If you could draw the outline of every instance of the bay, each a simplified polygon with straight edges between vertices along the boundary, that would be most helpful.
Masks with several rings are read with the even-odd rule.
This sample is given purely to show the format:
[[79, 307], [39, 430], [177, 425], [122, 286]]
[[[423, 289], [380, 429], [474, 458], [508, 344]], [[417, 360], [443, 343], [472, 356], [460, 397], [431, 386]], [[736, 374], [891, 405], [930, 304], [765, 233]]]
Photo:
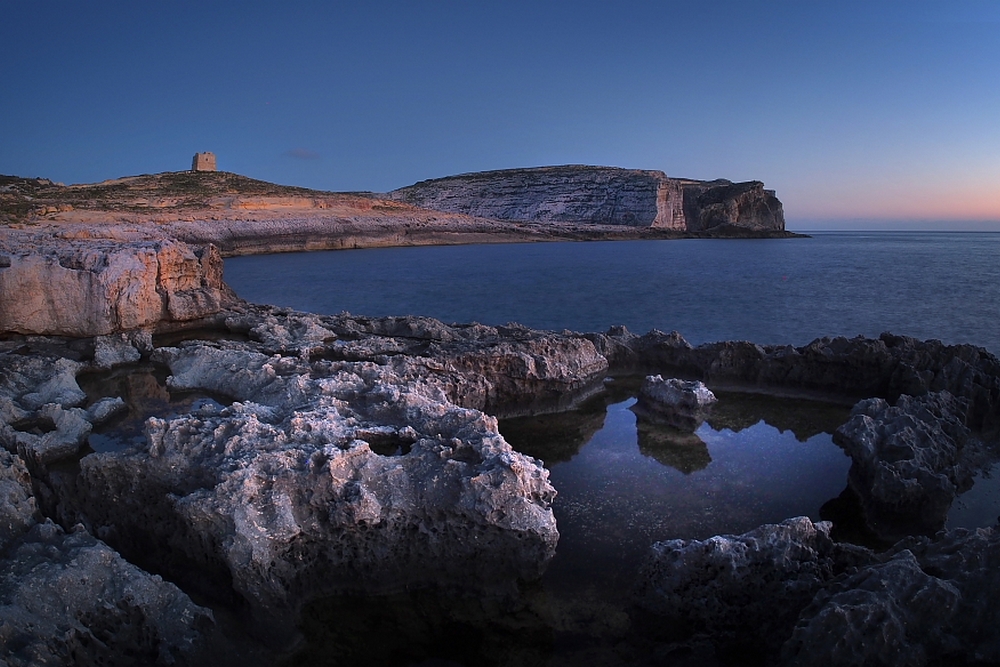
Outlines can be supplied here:
[[970, 343], [1000, 352], [1000, 327], [995, 326], [1000, 309], [1000, 234], [971, 232], [835, 232], [814, 234], [812, 238], [582, 242], [388, 248], [236, 257], [225, 261], [225, 279], [243, 299], [325, 314], [346, 311], [363, 316], [422, 314], [449, 322], [520, 323], [536, 329], [600, 331], [621, 323], [636, 333], [677, 330], [693, 344], [723, 340], [748, 340], [763, 344], [805, 344], [820, 336], [876, 336], [885, 331], [949, 343]]

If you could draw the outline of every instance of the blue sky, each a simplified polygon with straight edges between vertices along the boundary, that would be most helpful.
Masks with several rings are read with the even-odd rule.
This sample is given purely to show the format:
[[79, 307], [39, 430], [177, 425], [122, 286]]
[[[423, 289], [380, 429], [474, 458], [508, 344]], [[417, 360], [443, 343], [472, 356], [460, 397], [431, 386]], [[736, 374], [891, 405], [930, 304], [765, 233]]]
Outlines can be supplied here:
[[662, 170], [673, 176], [762, 180], [783, 199], [789, 229], [906, 225], [941, 228], [976, 228], [1000, 224], [1000, 2], [982, 0], [831, 2], [804, 0], [661, 2], [456, 1], [284, 2], [5, 0], [0, 15], [0, 173], [46, 177], [68, 183], [187, 168], [195, 151], [214, 151], [220, 168], [271, 181], [330, 190], [387, 191], [422, 179], [479, 170], [554, 164], [593, 164]]

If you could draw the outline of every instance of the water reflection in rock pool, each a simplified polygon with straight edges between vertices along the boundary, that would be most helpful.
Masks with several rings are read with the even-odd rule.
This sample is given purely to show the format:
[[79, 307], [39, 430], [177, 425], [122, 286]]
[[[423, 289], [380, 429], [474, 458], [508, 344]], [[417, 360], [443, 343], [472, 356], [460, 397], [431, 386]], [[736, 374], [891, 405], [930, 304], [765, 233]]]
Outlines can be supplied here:
[[564, 665], [699, 664], [699, 655], [668, 655], [638, 631], [629, 598], [641, 560], [654, 541], [678, 537], [704, 537], [721, 532], [743, 532], [764, 523], [804, 514], [819, 520], [820, 507], [843, 492], [850, 462], [829, 435], [848, 417], [848, 407], [754, 395], [721, 392], [711, 418], [695, 434], [682, 434], [664, 427], [638, 426], [630, 408], [639, 383], [637, 378], [626, 378], [572, 412], [500, 421], [500, 431], [515, 448], [545, 461], [559, 495], [553, 506], [561, 535], [556, 555], [541, 581], [521, 587], [516, 594], [496, 599], [431, 591], [409, 591], [383, 596], [340, 596], [308, 604], [301, 619], [307, 645], [288, 660], [287, 665]]
[[88, 406], [105, 397], [121, 397], [127, 409], [109, 422], [96, 428], [88, 438], [89, 451], [100, 452], [120, 451], [130, 447], [142, 447], [146, 445], [144, 429], [146, 419], [150, 417], [164, 418], [194, 411], [204, 404], [221, 405], [230, 401], [222, 397], [211, 397], [204, 393], [186, 392], [171, 392], [167, 387], [166, 380], [169, 372], [166, 367], [151, 362], [131, 365], [121, 366], [110, 372], [81, 375], [77, 380], [81, 388], [86, 394]]
[[503, 421], [500, 430], [515, 448], [544, 460], [558, 495], [553, 507], [561, 534], [557, 553], [544, 578], [545, 587], [557, 595], [576, 595], [589, 588], [602, 597], [619, 597], [630, 589], [638, 566], [653, 541], [677, 538], [703, 538], [722, 533], [741, 533], [763, 524], [802, 514], [819, 521], [821, 507], [844, 491], [851, 460], [833, 443], [831, 433], [848, 417], [847, 407], [755, 395], [721, 392], [711, 418], [693, 433], [683, 433], [666, 427], [640, 423], [629, 409], [636, 401], [630, 397], [620, 401], [628, 386], [604, 400], [573, 413]]

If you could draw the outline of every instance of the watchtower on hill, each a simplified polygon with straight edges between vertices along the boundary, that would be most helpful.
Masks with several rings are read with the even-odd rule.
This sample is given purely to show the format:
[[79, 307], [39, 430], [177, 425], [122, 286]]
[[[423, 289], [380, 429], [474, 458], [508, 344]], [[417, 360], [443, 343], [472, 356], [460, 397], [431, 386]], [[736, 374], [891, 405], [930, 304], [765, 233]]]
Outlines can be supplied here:
[[207, 171], [217, 171], [216, 158], [213, 152], [203, 152], [201, 153], [195, 153], [192, 164], [192, 171], [198, 172]]

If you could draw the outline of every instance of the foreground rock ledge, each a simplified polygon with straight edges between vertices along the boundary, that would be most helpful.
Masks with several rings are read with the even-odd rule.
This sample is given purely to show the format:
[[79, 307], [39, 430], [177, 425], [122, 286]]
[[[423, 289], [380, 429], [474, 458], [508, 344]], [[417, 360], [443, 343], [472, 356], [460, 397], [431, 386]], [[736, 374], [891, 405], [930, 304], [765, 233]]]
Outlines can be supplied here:
[[97, 454], [83, 458], [74, 496], [63, 504], [62, 520], [76, 520], [132, 555], [165, 545], [203, 568], [226, 572], [236, 592], [264, 609], [292, 607], [309, 598], [346, 590], [381, 591], [421, 585], [475, 582], [486, 587], [539, 577], [555, 549], [558, 536], [550, 505], [555, 493], [540, 462], [512, 451], [497, 431], [495, 418], [450, 403], [439, 389], [405, 377], [408, 371], [366, 362], [304, 362], [297, 357], [264, 354], [227, 345], [195, 344], [157, 350], [153, 358], [170, 367], [172, 390], [203, 390], [234, 399], [228, 407], [207, 406], [188, 416], [147, 421], [148, 447], [119, 454]]
[[[944, 471], [957, 486], [996, 456], [986, 436], [997, 426], [1000, 372], [997, 359], [980, 349], [885, 335], [878, 339], [822, 339], [800, 348], [733, 342], [690, 347], [677, 333], [636, 336], [619, 327], [604, 334], [549, 333], [513, 326], [449, 325], [427, 318], [325, 317], [237, 303], [222, 311], [212, 338], [155, 346], [147, 331], [80, 340], [11, 336], [0, 344], [0, 442], [7, 451], [4, 468], [12, 477], [13, 518], [3, 523], [6, 563], [34, 540], [35, 524], [53, 519], [50, 530], [163, 572], [191, 589], [248, 611], [261, 622], [291, 623], [301, 602], [339, 590], [378, 592], [408, 586], [451, 585], [499, 596], [543, 572], [559, 538], [550, 507], [555, 493], [540, 462], [512, 451], [490, 415], [564, 409], [615, 370], [659, 371], [762, 391], [819, 394], [844, 400], [881, 397], [858, 406], [855, 417], [881, 434], [901, 419], [921, 417], [928, 433], [951, 432], [961, 446], [953, 458], [925, 455], [936, 437], [910, 439], [912, 464], [900, 468], [915, 480]], [[674, 632], [703, 634], [718, 651], [747, 645], [766, 656], [797, 660], [819, 636], [798, 627], [825, 627], [823, 606], [804, 615], [826, 590], [833, 605], [863, 571], [890, 566], [890, 560], [831, 542], [827, 526], [800, 521], [733, 539], [725, 554], [744, 553], [751, 568], [728, 584], [717, 577], [680, 586], [689, 593], [726, 586], [730, 593], [680, 598], [662, 583], [645, 589], [643, 607], [654, 617], [689, 619]], [[139, 358], [164, 365], [171, 388], [215, 397], [178, 416], [147, 420], [142, 444], [81, 458], [78, 471], [59, 462], [82, 446], [91, 428], [121, 409], [121, 396], [85, 396], [76, 377], [132, 363]], [[929, 538], [906, 547], [914, 554], [956, 554], [941, 567], [968, 569], [961, 601], [1000, 595], [997, 581], [973, 574], [992, 562], [992, 532]], [[879, 508], [884, 491], [875, 477], [858, 472], [856, 485], [874, 525], [912, 531], [894, 518], [942, 500], [938, 490], [905, 498], [910, 507]], [[183, 662], [187, 648], [209, 643], [210, 627], [193, 622], [168, 627], [145, 650]], [[156, 616], [174, 593], [132, 565], [131, 573], [161, 591], [141, 604], [144, 614]], [[746, 586], [759, 590], [755, 604], [789, 611], [767, 627], [755, 624], [763, 615], [747, 614]], [[105, 596], [99, 578], [73, 578], [73, 600]], [[707, 554], [705, 547], [676, 544], [656, 547], [663, 558], [670, 552]], [[958, 614], [948, 617], [953, 637], [978, 632]], [[924, 651], [927, 656], [946, 656], [955, 642], [946, 638]], [[134, 639], [121, 639], [110, 655], [126, 656]], [[876, 446], [855, 461], [887, 461]], [[69, 604], [57, 613], [81, 617]], [[208, 618], [193, 605], [190, 618]], [[920, 638], [919, 624], [907, 631]]]

